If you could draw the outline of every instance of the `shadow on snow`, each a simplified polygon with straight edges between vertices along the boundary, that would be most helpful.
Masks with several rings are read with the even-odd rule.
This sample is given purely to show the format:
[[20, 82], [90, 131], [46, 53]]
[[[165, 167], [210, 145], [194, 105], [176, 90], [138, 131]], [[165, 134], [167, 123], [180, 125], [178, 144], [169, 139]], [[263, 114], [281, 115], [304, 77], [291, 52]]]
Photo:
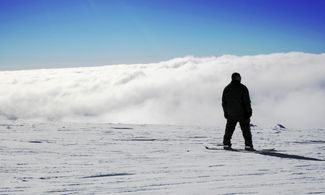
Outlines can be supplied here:
[[308, 157], [297, 155], [283, 153], [268, 151], [257, 151], [256, 153], [263, 155], [270, 156], [272, 156], [282, 158], [294, 159], [303, 160], [322, 161], [323, 161], [325, 160], [314, 158]]

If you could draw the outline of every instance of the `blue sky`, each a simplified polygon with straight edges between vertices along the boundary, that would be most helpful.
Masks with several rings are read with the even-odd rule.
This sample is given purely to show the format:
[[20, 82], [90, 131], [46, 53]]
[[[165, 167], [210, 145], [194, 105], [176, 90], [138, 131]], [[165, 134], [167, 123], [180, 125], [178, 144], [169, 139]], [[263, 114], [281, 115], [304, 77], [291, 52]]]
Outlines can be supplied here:
[[314, 53], [325, 53], [325, 1], [319, 0], [176, 0], [33, 0], [0, 0], [0, 70], [15, 69], [48, 68], [126, 63], [141, 63], [154, 62], [187, 55], [205, 56], [229, 54], [242, 55], [249, 55], [280, 52], [298, 51]]

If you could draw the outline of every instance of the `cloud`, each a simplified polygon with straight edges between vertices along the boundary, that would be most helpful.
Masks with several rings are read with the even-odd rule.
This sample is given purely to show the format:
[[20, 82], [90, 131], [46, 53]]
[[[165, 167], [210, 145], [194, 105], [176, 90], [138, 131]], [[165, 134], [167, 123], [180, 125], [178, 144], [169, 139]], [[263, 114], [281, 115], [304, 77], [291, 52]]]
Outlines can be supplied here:
[[216, 57], [197, 58], [190, 56], [152, 64], [116, 65], [96, 67], [15, 71], [6, 71], [0, 72], [0, 114], [2, 118], [11, 119], [19, 119], [106, 122], [135, 123], [146, 123], [216, 125], [223, 126], [225, 122], [222, 111], [221, 102], [222, 89], [230, 82], [230, 75], [234, 72], [240, 72], [242, 76], [242, 82], [249, 88], [252, 101], [253, 113], [252, 122], [262, 126], [267, 126], [282, 123], [289, 127], [325, 127], [325, 54], [313, 54], [292, 52], [250, 56], [237, 56], [227, 55]]

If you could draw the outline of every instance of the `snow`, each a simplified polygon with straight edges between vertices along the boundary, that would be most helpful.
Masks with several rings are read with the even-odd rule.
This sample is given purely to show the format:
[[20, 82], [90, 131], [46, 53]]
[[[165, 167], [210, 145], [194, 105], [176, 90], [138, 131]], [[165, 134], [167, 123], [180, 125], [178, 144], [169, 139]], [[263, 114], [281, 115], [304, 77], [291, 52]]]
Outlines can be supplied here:
[[[223, 127], [209, 126], [142, 125], [99, 123], [73, 123], [55, 122], [37, 123], [20, 120], [15, 122], [1, 121], [0, 127], [0, 194], [133, 194], [222, 194], [325, 194], [325, 161], [304, 160], [292, 158], [284, 158], [259, 154], [224, 151], [211, 151], [204, 148], [206, 144], [220, 143], [223, 135]], [[275, 131], [271, 128], [252, 127], [255, 148], [277, 148], [281, 153], [321, 159], [325, 159], [325, 129], [292, 129], [288, 128], [284, 131]], [[244, 142], [239, 129], [236, 129], [233, 140], [233, 147], [242, 148]]]

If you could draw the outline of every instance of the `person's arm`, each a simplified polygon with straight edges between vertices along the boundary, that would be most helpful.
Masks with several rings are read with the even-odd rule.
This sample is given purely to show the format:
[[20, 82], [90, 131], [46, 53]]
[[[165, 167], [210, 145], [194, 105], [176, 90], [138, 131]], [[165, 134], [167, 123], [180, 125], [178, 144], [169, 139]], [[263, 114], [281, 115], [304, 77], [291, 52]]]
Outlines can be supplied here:
[[249, 118], [253, 115], [252, 114], [251, 102], [248, 89], [246, 87], [244, 88], [243, 101], [245, 113], [245, 115], [248, 119]]
[[222, 95], [222, 104], [224, 115], [224, 116], [227, 120], [228, 116], [228, 115], [226, 111], [226, 107], [227, 103], [225, 95], [226, 91], [225, 93], [226, 89], [227, 88], [225, 88]]

